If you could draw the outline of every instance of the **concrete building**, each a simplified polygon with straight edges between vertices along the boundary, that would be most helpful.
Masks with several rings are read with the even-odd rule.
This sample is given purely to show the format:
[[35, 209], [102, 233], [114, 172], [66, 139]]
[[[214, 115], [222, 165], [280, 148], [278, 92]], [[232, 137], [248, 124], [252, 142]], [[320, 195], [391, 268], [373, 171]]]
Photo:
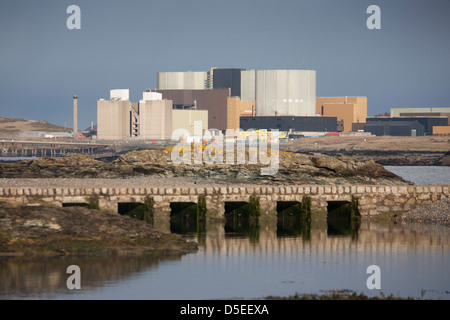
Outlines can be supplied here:
[[226, 69], [215, 68], [213, 71], [213, 89], [230, 89], [230, 95], [233, 97], [241, 97], [241, 71], [245, 69], [238, 69], [234, 68]]
[[155, 91], [162, 94], [163, 99], [172, 100], [174, 109], [190, 109], [194, 108], [197, 110], [208, 110], [208, 124], [210, 129], [227, 130], [227, 100], [230, 95], [230, 89], [218, 89], [212, 90], [208, 89], [198, 90], [158, 90]]
[[[236, 68], [212, 68], [206, 72], [158, 72], [158, 87], [156, 91], [162, 93], [164, 99], [173, 100], [173, 109], [187, 109], [208, 110], [208, 123], [211, 128], [222, 130], [239, 128], [239, 117], [252, 114], [249, 107], [253, 108], [253, 115], [264, 116], [312, 116], [316, 114], [316, 71], [310, 70], [248, 70]], [[240, 98], [239, 100], [235, 99], [227, 100], [232, 97]]]
[[190, 132], [190, 136], [194, 136], [195, 132], [194, 131], [194, 122], [201, 122], [201, 132], [202, 134], [209, 129], [208, 124], [208, 110], [182, 110], [172, 109], [172, 130], [174, 131], [178, 129], [184, 129]]
[[352, 131], [352, 123], [365, 123], [367, 116], [367, 97], [318, 97], [316, 100], [316, 113], [322, 116], [336, 116], [339, 121], [343, 121], [343, 131], [348, 132]]
[[208, 72], [193, 72], [190, 71], [186, 72], [158, 72], [157, 77], [157, 88], [160, 90], [183, 90], [207, 89], [209, 81]]
[[447, 117], [448, 121], [447, 125], [450, 125], [450, 107], [445, 107], [441, 108], [390, 108], [390, 118], [399, 117], [436, 117], [443, 116]]
[[256, 101], [256, 116], [311, 116], [316, 114], [316, 71], [310, 70], [243, 70], [241, 73], [241, 101]]
[[172, 132], [172, 101], [159, 99], [160, 100], [141, 100], [139, 103], [139, 117], [138, 115], [139, 131], [138, 138], [146, 140], [170, 140]]
[[251, 129], [265, 129], [269, 130], [276, 129], [287, 132], [301, 131], [314, 132], [337, 132], [337, 117], [318, 117], [278, 116], [248, 116], [246, 117], [240, 117], [240, 128], [245, 131]]
[[240, 117], [245, 116], [255, 116], [255, 101], [241, 101], [239, 97], [227, 97], [227, 129], [232, 129], [236, 130], [240, 128]]
[[160, 140], [169, 140], [172, 132], [172, 101], [162, 100], [162, 95], [155, 92], [144, 92], [142, 100], [138, 103], [129, 102], [129, 89], [116, 89], [110, 91], [110, 100], [106, 100], [102, 99], [97, 102], [97, 138], [100, 140], [116, 140], [137, 139]]
[[[102, 99], [97, 102], [97, 136], [99, 140], [120, 140], [130, 138], [131, 134], [131, 130], [130, 111], [132, 107], [129, 98], [129, 89], [122, 89], [118, 90], [110, 90], [110, 100], [106, 100]], [[136, 103], [133, 109], [137, 109]]]

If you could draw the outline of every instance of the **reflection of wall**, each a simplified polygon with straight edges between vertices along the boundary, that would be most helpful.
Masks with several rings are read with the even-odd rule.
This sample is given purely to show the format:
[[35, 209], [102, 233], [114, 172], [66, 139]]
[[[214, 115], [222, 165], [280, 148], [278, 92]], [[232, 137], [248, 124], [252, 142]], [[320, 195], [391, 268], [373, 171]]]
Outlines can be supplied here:
[[369, 252], [373, 252], [380, 249], [390, 252], [403, 251], [409, 248], [418, 248], [422, 249], [433, 248], [444, 248], [450, 246], [450, 234], [445, 226], [426, 224], [402, 224], [392, 225], [362, 221], [356, 236], [327, 236], [327, 224], [317, 227], [312, 226], [310, 232], [310, 239], [305, 239], [304, 235], [293, 237], [277, 237], [276, 232], [277, 228], [276, 223], [260, 224], [259, 238], [258, 242], [252, 241], [249, 237], [241, 239], [227, 237], [224, 231], [224, 225], [220, 223], [209, 227], [215, 231], [207, 232], [206, 237], [205, 250], [214, 252], [218, 251], [225, 252], [229, 255], [239, 255], [246, 252], [255, 251], [276, 254], [298, 253], [305, 250], [313, 250], [317, 253], [319, 252], [330, 254], [339, 250], [343, 251], [356, 250], [363, 248]]

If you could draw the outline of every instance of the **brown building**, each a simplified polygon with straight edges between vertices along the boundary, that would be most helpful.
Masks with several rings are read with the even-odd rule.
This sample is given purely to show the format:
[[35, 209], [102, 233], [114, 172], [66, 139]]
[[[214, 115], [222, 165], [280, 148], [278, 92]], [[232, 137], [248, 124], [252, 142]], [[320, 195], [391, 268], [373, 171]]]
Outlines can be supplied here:
[[336, 116], [338, 121], [343, 121], [344, 128], [343, 132], [352, 132], [352, 123], [365, 123], [367, 116], [367, 97], [317, 97], [316, 100], [316, 113], [325, 116]]
[[227, 100], [227, 129], [233, 129], [235, 130], [240, 129], [240, 116], [251, 116], [255, 114], [255, 101], [241, 101], [239, 97], [229, 97]]
[[208, 110], [208, 124], [210, 129], [227, 130], [227, 101], [230, 96], [230, 89], [216, 89], [212, 90], [208, 89], [202, 90], [185, 90], [179, 89], [177, 90], [155, 90], [162, 94], [163, 99], [172, 100], [174, 109], [185, 109], [193, 107], [198, 110]]

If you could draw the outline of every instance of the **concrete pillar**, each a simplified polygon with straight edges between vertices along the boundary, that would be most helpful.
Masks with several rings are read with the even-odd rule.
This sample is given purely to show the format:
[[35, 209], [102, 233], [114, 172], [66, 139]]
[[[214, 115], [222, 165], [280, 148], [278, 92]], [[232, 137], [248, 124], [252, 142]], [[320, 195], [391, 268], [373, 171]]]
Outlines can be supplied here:
[[165, 216], [161, 216], [156, 218], [154, 216], [153, 224], [154, 228], [158, 231], [164, 233], [171, 233], [170, 228], [170, 217]]
[[219, 199], [219, 196], [213, 196], [210, 195], [206, 196], [206, 218], [209, 219], [217, 220], [221, 220], [225, 219], [225, 205], [223, 199]]
[[99, 206], [100, 210], [110, 211], [111, 212], [118, 213], [118, 202], [116, 201], [111, 201], [110, 199], [106, 199], [102, 197], [99, 197]]
[[259, 200], [260, 216], [260, 220], [265, 219], [275, 218], [276, 220], [277, 214], [277, 201], [272, 199], [260, 197]]

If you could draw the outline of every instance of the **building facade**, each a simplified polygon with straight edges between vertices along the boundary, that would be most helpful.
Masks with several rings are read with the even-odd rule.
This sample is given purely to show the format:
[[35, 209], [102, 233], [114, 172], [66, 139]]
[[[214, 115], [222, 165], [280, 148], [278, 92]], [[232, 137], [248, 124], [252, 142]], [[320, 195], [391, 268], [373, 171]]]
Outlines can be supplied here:
[[256, 129], [254, 130], [264, 129], [271, 130], [276, 129], [280, 131], [291, 132], [299, 132], [303, 131], [310, 132], [337, 132], [337, 117], [313, 117], [281, 116], [247, 116], [245, 117], [240, 117], [240, 128], [243, 130]]
[[[208, 110], [182, 110], [172, 109], [172, 128], [173, 132], [178, 129], [183, 129], [189, 131], [190, 136], [194, 136], [196, 133], [193, 129], [198, 129], [203, 134], [208, 128]], [[195, 123], [200, 124], [200, 128], [194, 128]]]
[[157, 88], [163, 90], [184, 90], [206, 89], [208, 86], [208, 72], [193, 72], [190, 71], [186, 72], [158, 72], [157, 77]]
[[172, 132], [172, 101], [162, 100], [162, 95], [149, 92], [144, 92], [142, 100], [138, 103], [129, 102], [129, 89], [110, 90], [110, 100], [106, 100], [102, 99], [97, 102], [97, 139], [102, 140], [118, 140], [137, 139], [160, 140], [169, 140]]
[[235, 97], [241, 97], [241, 71], [244, 69], [238, 69], [234, 68], [228, 69], [223, 69], [217, 68], [213, 70], [213, 89], [230, 89], [230, 96]]
[[440, 117], [442, 116], [447, 117], [448, 120], [447, 125], [450, 125], [450, 107], [444, 107], [440, 108], [390, 108], [390, 118], [399, 117]]
[[227, 97], [227, 129], [233, 129], [235, 130], [240, 129], [240, 117], [245, 116], [251, 116], [255, 115], [255, 101], [241, 101], [239, 97]]
[[211, 129], [226, 130], [227, 128], [227, 100], [230, 95], [230, 89], [216, 89], [212, 90], [208, 89], [198, 90], [158, 90], [155, 91], [162, 94], [163, 99], [172, 100], [174, 108], [189, 108], [187, 109], [195, 108], [195, 110], [204, 110], [208, 111], [208, 124]]
[[172, 101], [168, 100], [141, 100], [139, 103], [139, 133], [138, 138], [146, 140], [168, 140], [171, 138], [172, 130]]
[[367, 118], [367, 123], [382, 122], [411, 122], [416, 121], [422, 125], [424, 129], [424, 135], [433, 135], [433, 127], [438, 126], [446, 126], [448, 123], [448, 119], [444, 116], [439, 117], [399, 117], [393, 118], [383, 117], [377, 118], [379, 117], [371, 117]]
[[370, 122], [363, 124], [363, 128], [364, 132], [369, 132], [377, 136], [423, 136], [425, 132], [424, 126], [417, 121], [379, 121], [377, 122]]
[[343, 121], [343, 131], [348, 132], [352, 131], [352, 123], [365, 123], [367, 116], [367, 97], [317, 97], [316, 102], [316, 114], [323, 116], [336, 116], [339, 121]]
[[316, 71], [310, 70], [243, 70], [241, 73], [241, 101], [255, 101], [257, 116], [311, 116], [315, 115], [316, 103]]
[[110, 96], [110, 100], [106, 100], [102, 99], [97, 102], [97, 138], [100, 140], [121, 140], [130, 138], [131, 132], [130, 109], [132, 108], [131, 103], [128, 99], [129, 94], [127, 89], [121, 90], [111, 90]]

